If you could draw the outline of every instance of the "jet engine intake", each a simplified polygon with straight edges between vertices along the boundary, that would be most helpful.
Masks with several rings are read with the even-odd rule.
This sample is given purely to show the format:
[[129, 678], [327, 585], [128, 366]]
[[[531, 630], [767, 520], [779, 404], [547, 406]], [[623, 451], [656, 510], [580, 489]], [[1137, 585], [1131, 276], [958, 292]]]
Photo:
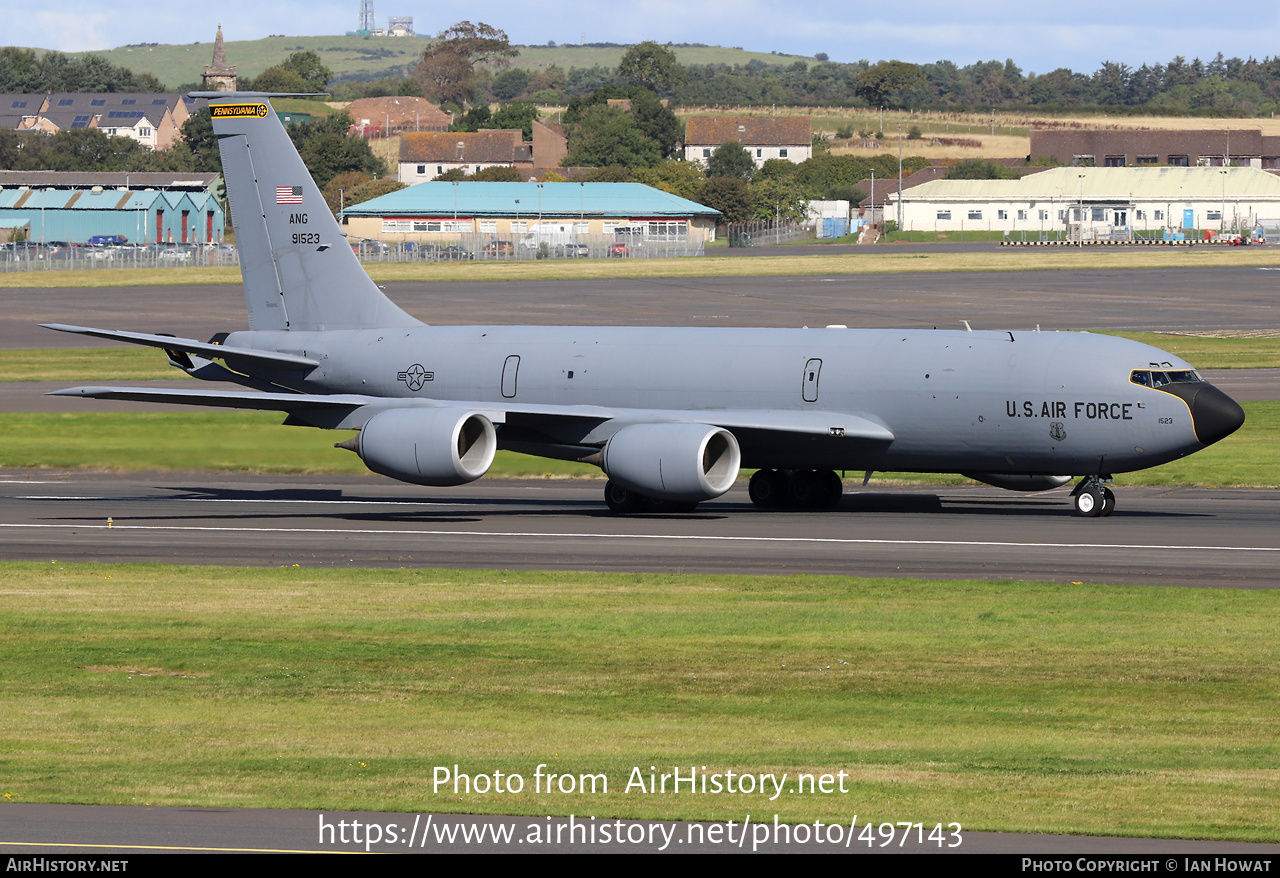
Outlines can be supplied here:
[[675, 501], [699, 501], [712, 499], [726, 493], [736, 481], [741, 462], [741, 453], [736, 439], [728, 430], [704, 424], [679, 423], [634, 424], [623, 428], [609, 438], [602, 453], [601, 466], [610, 479], [628, 489], [649, 497]]
[[343, 443], [342, 447], [353, 447], [371, 471], [402, 481], [426, 486], [454, 486], [471, 482], [483, 476], [493, 462], [496, 450], [496, 432], [491, 420], [478, 412], [445, 408], [405, 408], [383, 411], [373, 416], [362, 428], [355, 443]]

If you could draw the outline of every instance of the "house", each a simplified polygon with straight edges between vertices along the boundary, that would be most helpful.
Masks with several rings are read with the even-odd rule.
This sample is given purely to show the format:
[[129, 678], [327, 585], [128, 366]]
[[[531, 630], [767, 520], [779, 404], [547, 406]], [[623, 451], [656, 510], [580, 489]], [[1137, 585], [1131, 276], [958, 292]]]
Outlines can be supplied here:
[[685, 160], [707, 163], [715, 149], [727, 142], [738, 141], [748, 150], [758, 168], [770, 159], [782, 159], [799, 164], [812, 157], [812, 123], [808, 117], [788, 116], [782, 117], [694, 116], [687, 119], [685, 138]]
[[1190, 130], [1129, 129], [1031, 129], [1031, 157], [1048, 157], [1070, 166], [1121, 167], [1152, 165], [1169, 165], [1183, 167], [1237, 165], [1266, 169], [1280, 169], [1280, 136], [1267, 136], [1257, 129], [1212, 129]]
[[407, 133], [401, 136], [399, 167], [399, 181], [408, 184], [426, 182], [454, 169], [461, 169], [470, 175], [484, 168], [504, 166], [528, 171], [532, 177], [533, 168], [532, 145], [523, 142], [523, 132], [518, 129], [494, 129], [475, 132]]
[[195, 103], [189, 103], [181, 94], [107, 93], [57, 93], [46, 95], [0, 95], [0, 115], [13, 118], [21, 114], [18, 130], [38, 130], [50, 134], [60, 131], [91, 127], [101, 129], [106, 135], [128, 137], [152, 149], [168, 149], [180, 137], [180, 129], [190, 116]]

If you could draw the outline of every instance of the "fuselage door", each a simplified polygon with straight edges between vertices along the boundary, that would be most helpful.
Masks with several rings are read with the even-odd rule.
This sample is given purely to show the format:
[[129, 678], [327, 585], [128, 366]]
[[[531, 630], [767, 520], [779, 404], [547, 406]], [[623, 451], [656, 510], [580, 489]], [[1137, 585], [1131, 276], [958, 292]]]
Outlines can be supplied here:
[[504, 398], [515, 398], [517, 391], [517, 375], [520, 359], [519, 355], [510, 355], [505, 360], [502, 374], [501, 387], [501, 393]]
[[802, 397], [805, 402], [816, 402], [818, 398], [819, 374], [822, 363], [821, 359], [809, 359], [805, 366], [802, 387]]

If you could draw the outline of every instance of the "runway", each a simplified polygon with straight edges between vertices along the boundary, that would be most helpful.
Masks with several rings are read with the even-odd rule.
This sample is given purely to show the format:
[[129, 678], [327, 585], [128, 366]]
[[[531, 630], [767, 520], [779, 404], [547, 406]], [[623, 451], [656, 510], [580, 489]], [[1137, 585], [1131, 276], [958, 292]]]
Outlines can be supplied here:
[[[1049, 271], [816, 275], [788, 277], [733, 277], [418, 283], [387, 283], [386, 294], [413, 316], [432, 324], [522, 324], [726, 326], [800, 327], [833, 324], [873, 328], [960, 328], [966, 319], [974, 329], [1112, 329], [1166, 331], [1279, 330], [1280, 319], [1274, 308], [1280, 273], [1264, 268], [1172, 268], [1155, 270]], [[40, 329], [35, 324], [53, 322], [149, 332], [165, 332], [204, 340], [217, 332], [248, 328], [244, 298], [239, 284], [179, 287], [0, 289], [0, 348], [101, 346], [109, 343]]]
[[1119, 488], [1117, 512], [1107, 520], [1074, 517], [1065, 488], [1047, 495], [1021, 495], [981, 486], [850, 489], [838, 509], [824, 512], [756, 511], [741, 485], [690, 514], [616, 517], [603, 508], [601, 481], [484, 481], [464, 488], [427, 490], [372, 477], [259, 476], [186, 473], [148, 476], [6, 471], [0, 484], [0, 556], [7, 560], [135, 562], [150, 561], [190, 564], [440, 567], [773, 574], [842, 574], [859, 576], [1034, 580], [1174, 586], [1274, 588], [1280, 553], [1280, 506], [1269, 491]]

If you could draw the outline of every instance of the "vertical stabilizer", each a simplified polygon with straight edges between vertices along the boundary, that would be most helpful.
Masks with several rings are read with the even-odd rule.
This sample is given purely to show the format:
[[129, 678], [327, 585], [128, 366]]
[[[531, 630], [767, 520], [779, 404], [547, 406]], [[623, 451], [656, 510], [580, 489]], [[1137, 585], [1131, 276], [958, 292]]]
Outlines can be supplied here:
[[208, 93], [213, 127], [219, 143], [231, 216], [242, 270], [250, 327], [255, 330], [305, 330], [360, 329], [420, 324], [384, 296], [363, 269], [264, 93]]

